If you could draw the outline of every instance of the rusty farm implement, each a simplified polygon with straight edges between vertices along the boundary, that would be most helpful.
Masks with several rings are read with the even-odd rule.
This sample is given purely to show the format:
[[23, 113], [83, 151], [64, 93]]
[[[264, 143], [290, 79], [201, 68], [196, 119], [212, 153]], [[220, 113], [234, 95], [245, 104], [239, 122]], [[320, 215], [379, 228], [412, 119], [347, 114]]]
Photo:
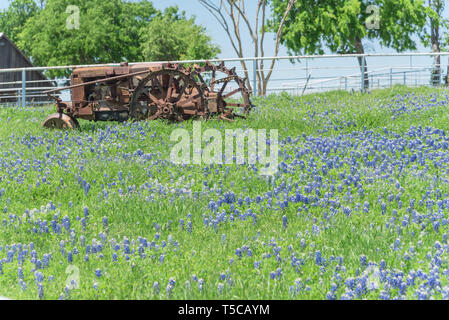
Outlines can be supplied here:
[[[57, 113], [51, 115], [44, 121], [43, 126], [47, 128], [78, 128], [78, 119], [82, 119], [94, 121], [114, 121], [166, 119], [172, 121], [182, 121], [192, 118], [200, 118], [207, 119], [213, 117], [229, 121], [236, 117], [243, 117], [253, 108], [243, 79], [236, 74], [235, 69], [227, 69], [223, 63], [215, 65], [208, 62], [203, 66], [185, 67], [179, 64], [159, 64], [143, 63], [130, 66], [126, 63], [122, 63], [119, 67], [92, 67], [75, 69], [71, 76], [71, 86], [45, 92], [56, 100]], [[63, 102], [59, 97], [51, 95], [59, 91], [71, 89], [72, 102]]]

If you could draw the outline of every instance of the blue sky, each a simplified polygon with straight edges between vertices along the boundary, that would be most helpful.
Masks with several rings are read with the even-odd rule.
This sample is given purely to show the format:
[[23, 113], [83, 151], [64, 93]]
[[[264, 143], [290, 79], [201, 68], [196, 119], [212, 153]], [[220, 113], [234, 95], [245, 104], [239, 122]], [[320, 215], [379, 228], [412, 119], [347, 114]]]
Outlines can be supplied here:
[[[195, 16], [197, 23], [206, 27], [208, 34], [212, 37], [213, 41], [219, 45], [222, 51], [219, 58], [230, 58], [237, 57], [227, 38], [226, 34], [217, 23], [212, 15], [195, 0], [154, 0], [152, 1], [156, 8], [163, 9], [169, 6], [176, 5], [182, 10], [186, 11], [187, 16]], [[358, 66], [355, 58], [343, 60], [345, 61], [333, 59], [310, 61], [308, 67], [320, 67], [325, 69], [318, 69], [313, 72], [313, 77], [334, 76], [354, 74], [357, 70]], [[292, 77], [292, 68], [305, 68], [304, 62], [293, 66], [288, 60], [277, 63], [276, 67], [278, 69], [273, 77], [280, 79], [278, 85], [283, 81], [288, 83], [290, 79], [307, 76], [305, 70], [296, 71]], [[410, 65], [410, 58], [386, 58], [378, 59], [369, 57], [368, 62], [369, 67], [374, 68], [380, 68], [386, 66]], [[382, 48], [377, 42], [365, 42], [365, 50], [369, 53], [390, 53], [395, 51], [388, 48]], [[269, 34], [266, 38], [265, 51], [267, 56], [271, 56], [274, 51], [274, 39], [273, 34]], [[431, 58], [413, 58], [412, 64], [417, 65], [427, 65], [431, 63]], [[250, 38], [246, 37], [244, 41], [248, 49], [245, 53], [246, 57], [251, 57], [255, 54], [251, 50], [252, 46]], [[251, 19], [251, 12], [255, 12], [256, 0], [251, 0], [247, 2], [247, 10]], [[0, 0], [0, 9], [6, 8], [9, 2], [8, 0]], [[288, 55], [286, 48], [282, 47], [278, 55], [284, 56]], [[418, 51], [423, 52], [431, 51], [419, 44]], [[341, 65], [347, 66], [346, 70], [334, 68]], [[445, 12], [449, 17], [449, 7]], [[443, 59], [443, 63], [447, 63], [447, 59]]]

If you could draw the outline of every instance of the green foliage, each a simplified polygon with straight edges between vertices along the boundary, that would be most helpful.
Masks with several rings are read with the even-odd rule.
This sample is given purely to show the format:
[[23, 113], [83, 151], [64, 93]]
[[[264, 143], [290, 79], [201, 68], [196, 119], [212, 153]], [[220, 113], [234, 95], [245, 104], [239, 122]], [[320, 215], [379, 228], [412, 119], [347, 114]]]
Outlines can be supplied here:
[[[122, 0], [103, 1], [99, 0], [49, 0], [43, 10], [37, 15], [28, 20], [20, 36], [19, 46], [27, 54], [33, 58], [33, 62], [37, 65], [62, 65], [119, 62], [125, 60], [138, 60], [142, 57], [138, 49], [139, 43], [138, 31], [157, 13], [152, 4], [146, 0], [135, 3], [128, 3]], [[78, 6], [80, 10], [79, 21], [79, 28], [67, 28], [67, 21], [71, 22], [70, 18], [71, 12], [67, 13], [66, 9], [70, 5]]]
[[10, 3], [8, 8], [1, 11], [0, 14], [0, 32], [4, 33], [15, 43], [18, 39], [18, 35], [28, 19], [34, 16], [39, 10], [39, 9], [34, 0], [15, 0]]
[[[304, 54], [323, 54], [326, 47], [333, 52], [344, 53], [357, 53], [357, 40], [370, 39], [379, 39], [382, 46], [391, 47], [399, 51], [410, 49], [416, 49], [416, 44], [413, 39], [413, 35], [421, 31], [425, 23], [426, 17], [423, 0], [378, 0], [374, 1], [356, 0], [338, 1], [340, 0], [324, 1], [303, 0], [298, 1], [286, 20], [282, 42], [293, 53]], [[270, 30], [275, 31], [281, 20], [287, 4], [282, 0], [271, 0], [273, 15], [268, 25]], [[371, 4], [379, 8], [378, 22], [379, 20], [379, 28], [367, 28], [366, 23], [376, 19], [375, 12], [371, 10]]]
[[[67, 132], [42, 130], [41, 123], [54, 110], [47, 107], [0, 108], [0, 138], [2, 146], [0, 213], [0, 259], [6, 259], [9, 249], [5, 245], [33, 243], [39, 260], [45, 254], [51, 254], [50, 265], [36, 271], [29, 254], [19, 266], [17, 252], [12, 263], [3, 263], [3, 273], [0, 277], [0, 295], [16, 299], [37, 299], [35, 271], [44, 273], [44, 299], [57, 299], [62, 294], [69, 299], [323, 299], [339, 274], [337, 297], [344, 295], [344, 279], [363, 276], [359, 258], [361, 253], [378, 266], [385, 259], [388, 273], [403, 271], [405, 280], [409, 271], [421, 269], [424, 275], [434, 271], [433, 263], [425, 257], [448, 232], [447, 224], [434, 231], [431, 220], [436, 216], [424, 213], [442, 211], [440, 216], [447, 217], [447, 209], [437, 208], [429, 191], [439, 188], [442, 195], [449, 192], [446, 169], [432, 165], [432, 161], [403, 163], [411, 156], [406, 140], [420, 145], [423, 153], [440, 159], [445, 156], [441, 146], [433, 144], [433, 130], [449, 131], [446, 89], [394, 87], [365, 94], [339, 91], [295, 97], [284, 94], [256, 98], [257, 107], [248, 119], [238, 119], [231, 123], [213, 120], [202, 123], [202, 130], [217, 129], [224, 133], [227, 128], [279, 129], [280, 155], [291, 170], [270, 180], [264, 179], [249, 165], [171, 165], [169, 160], [171, 147], [170, 136], [174, 129], [183, 128], [192, 133], [192, 120], [176, 124], [157, 121], [125, 124], [81, 121], [81, 129]], [[379, 161], [376, 169], [365, 165], [356, 168], [362, 172], [364, 195], [358, 195], [356, 187], [344, 185], [342, 192], [329, 190], [324, 199], [340, 204], [331, 215], [323, 205], [300, 204], [290, 201], [297, 191], [304, 195], [306, 183], [321, 176], [321, 169], [327, 162], [320, 156], [325, 152], [341, 163], [340, 167], [331, 169], [323, 179], [323, 189], [337, 184], [350, 174], [353, 160], [364, 156], [362, 135], [380, 137], [365, 144], [378, 148]], [[234, 222], [218, 222], [216, 227], [205, 227], [204, 218], [212, 215], [208, 208], [211, 201], [229, 192], [235, 193], [238, 199], [262, 197], [262, 202], [251, 201], [240, 208], [236, 204], [222, 204], [227, 216], [236, 211]], [[376, 175], [389, 157], [404, 165], [399, 168], [389, 167], [391, 177], [401, 183], [401, 189]], [[70, 229], [57, 234], [40, 231], [44, 221], [49, 228], [56, 213], [58, 223], [66, 216], [71, 219]], [[79, 268], [80, 288], [65, 294], [69, 264]], [[108, 235], [99, 252], [89, 254], [89, 261], [85, 261], [86, 246], [81, 244], [82, 236], [90, 246], [94, 238], [100, 243], [100, 231]], [[138, 255], [139, 237], [154, 241], [159, 249], [145, 248], [145, 259]], [[371, 205], [369, 212], [353, 212], [347, 217], [342, 211], [345, 206], [354, 207], [366, 201]], [[128, 262], [123, 254], [123, 238], [128, 237], [135, 252]], [[416, 299], [415, 290], [428, 279], [416, 278], [416, 286], [408, 286], [405, 298]], [[380, 283], [378, 288], [357, 299], [378, 299], [386, 283]], [[299, 278], [310, 290], [303, 289], [293, 296], [289, 287]], [[317, 249], [329, 260], [325, 266], [317, 266], [315, 260]], [[407, 138], [412, 127], [421, 126], [426, 135]], [[236, 257], [236, 248], [251, 247], [252, 256]], [[415, 212], [420, 214], [419, 224], [401, 225]], [[167, 295], [165, 290], [170, 277], [177, 281], [172, 296]], [[274, 194], [283, 185], [291, 185], [293, 190], [268, 197], [268, 193]], [[84, 207], [90, 208], [86, 229], [78, 218], [84, 216]], [[19, 283], [18, 266], [23, 269], [23, 281], [28, 286], [25, 291]], [[402, 206], [397, 201], [387, 202], [388, 194], [400, 195]], [[76, 247], [79, 252], [70, 263], [66, 254]], [[199, 290], [198, 283], [192, 280], [193, 274], [204, 280], [204, 288]], [[282, 269], [282, 278], [270, 279], [270, 272]], [[191, 231], [179, 224], [180, 218], [192, 222]], [[448, 269], [447, 256], [443, 254], [440, 270]], [[387, 211], [382, 215], [379, 199], [388, 203]], [[302, 260], [298, 269], [292, 266], [292, 256]], [[390, 248], [398, 237], [402, 245], [396, 251]], [[323, 149], [311, 149], [315, 141], [323, 141]], [[330, 261], [331, 256], [341, 256], [343, 265]], [[280, 251], [278, 261], [273, 253], [273, 240]], [[411, 214], [408, 205], [412, 199], [418, 199]], [[288, 228], [282, 226], [282, 215], [288, 216]], [[310, 166], [308, 171], [299, 169], [300, 161]], [[448, 285], [448, 277], [441, 277], [441, 288]], [[282, 209], [274, 207], [286, 200], [290, 204]], [[102, 217], [108, 216], [108, 229], [103, 228]], [[351, 145], [360, 145], [348, 150], [344, 142], [348, 138]], [[249, 209], [257, 215], [257, 222], [248, 216]], [[156, 280], [160, 286], [159, 294], [152, 288]], [[98, 267], [104, 274], [99, 278], [94, 275]], [[342, 141], [336, 149], [332, 148], [332, 141]], [[86, 193], [82, 182], [90, 184], [90, 191]], [[217, 289], [219, 283], [225, 284], [221, 295]], [[429, 201], [419, 205], [419, 200], [427, 196]], [[112, 244], [116, 241], [121, 246], [118, 252]], [[118, 262], [111, 259], [114, 252], [118, 254]], [[406, 105], [410, 112], [398, 113]], [[61, 242], [65, 244], [65, 253], [61, 254]], [[255, 261], [262, 261], [259, 269], [254, 266]], [[399, 289], [389, 287], [393, 296]], [[159, 259], [162, 253], [166, 257], [162, 264]], [[221, 273], [226, 274], [225, 282], [221, 280]], [[50, 200], [56, 209], [49, 209]], [[372, 184], [366, 180], [374, 176]]]
[[426, 12], [429, 22], [426, 26], [421, 35], [421, 39], [423, 44], [427, 47], [432, 47], [432, 29], [438, 29], [439, 35], [440, 49], [443, 51], [449, 50], [449, 19], [443, 16], [445, 5], [444, 0], [430, 0], [426, 8]]
[[206, 59], [216, 57], [220, 51], [219, 47], [211, 42], [211, 38], [206, 33], [206, 28], [195, 24], [194, 18], [186, 19], [184, 12], [180, 15], [176, 12], [166, 10], [164, 14], [159, 15], [149, 23], [147, 27], [142, 30], [142, 41], [141, 48], [146, 61], [188, 60], [197, 59]]
[[[180, 12], [176, 6], [167, 8], [162, 12], [154, 8], [150, 0], [141, 0], [133, 2], [123, 0], [47, 0], [44, 8], [40, 9], [33, 0], [14, 0], [8, 9], [0, 14], [0, 31], [5, 32], [34, 63], [39, 66], [62, 65], [75, 65], [129, 61], [180, 59], [202, 59], [215, 57], [220, 51], [218, 46], [214, 45], [203, 27], [195, 24], [194, 18], [188, 19], [184, 12]], [[70, 71], [61, 71], [49, 72], [49, 76], [69, 75]], [[76, 12], [69, 8], [75, 6], [79, 8], [79, 24], [76, 23]]]

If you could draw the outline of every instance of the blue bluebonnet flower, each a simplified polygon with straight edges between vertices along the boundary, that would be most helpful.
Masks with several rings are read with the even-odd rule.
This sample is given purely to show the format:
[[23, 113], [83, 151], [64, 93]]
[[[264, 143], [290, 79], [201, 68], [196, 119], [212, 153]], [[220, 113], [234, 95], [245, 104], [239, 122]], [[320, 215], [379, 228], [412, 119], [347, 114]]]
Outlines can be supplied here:
[[204, 284], [204, 279], [199, 279], [198, 282], [198, 287], [199, 291], [202, 291]]
[[181, 218], [179, 221], [180, 228], [183, 230], [184, 230], [184, 223], [185, 223], [184, 219]]
[[166, 288], [166, 296], [169, 297], [170, 297], [174, 288], [172, 285], [168, 284]]
[[192, 223], [193, 222], [189, 221], [187, 223], [187, 230], [190, 234], [192, 231]]
[[361, 255], [360, 258], [360, 263], [362, 267], [366, 267], [367, 265], [367, 257], [365, 255]]
[[218, 283], [218, 288], [217, 286], [218, 294], [220, 295], [222, 294], [224, 287], [223, 283]]
[[336, 293], [331, 292], [327, 292], [326, 297], [327, 300], [336, 300], [337, 298], [335, 294]]
[[288, 223], [287, 218], [287, 217], [285, 214], [282, 218], [283, 227], [284, 229], [287, 228]]
[[242, 253], [240, 248], [238, 248], [235, 250], [235, 254], [239, 257], [242, 257]]
[[84, 217], [80, 219], [81, 223], [81, 224], [83, 228], [84, 231], [86, 228], [87, 223], [86, 222], [86, 218]]
[[319, 251], [318, 249], [315, 253], [315, 262], [317, 265], [321, 265], [322, 263], [322, 257], [320, 249]]
[[156, 280], [153, 284], [153, 289], [155, 294], [158, 295], [160, 291], [159, 286], [159, 284]]
[[102, 220], [103, 224], [103, 227], [106, 228], [108, 227], [108, 219], [105, 215]]
[[35, 279], [38, 283], [42, 283], [44, 278], [42, 273], [37, 271], [36, 271], [34, 275], [35, 275]]
[[37, 284], [38, 290], [38, 298], [41, 299], [45, 296], [44, 295], [43, 285], [39, 283]]
[[282, 276], [282, 269], [281, 268], [277, 268], [276, 273], [276, 277], [279, 278]]
[[25, 291], [26, 291], [27, 287], [26, 283], [21, 279], [19, 281], [19, 285], [20, 285], [22, 290]]

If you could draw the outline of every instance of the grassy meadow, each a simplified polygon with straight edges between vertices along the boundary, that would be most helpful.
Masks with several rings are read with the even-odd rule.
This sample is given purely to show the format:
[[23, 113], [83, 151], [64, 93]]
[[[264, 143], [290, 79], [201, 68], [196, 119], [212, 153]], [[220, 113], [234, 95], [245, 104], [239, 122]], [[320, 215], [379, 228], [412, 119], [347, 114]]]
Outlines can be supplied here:
[[171, 133], [176, 127], [192, 131], [193, 122], [171, 123], [162, 121], [127, 123], [99, 123], [80, 121], [81, 129], [71, 131], [50, 131], [41, 127], [43, 120], [54, 111], [54, 107], [0, 108], [0, 295], [15, 299], [438, 299], [449, 298], [448, 230], [449, 226], [449, 92], [447, 88], [410, 88], [398, 87], [366, 93], [340, 91], [294, 97], [284, 94], [254, 99], [256, 108], [247, 119], [238, 119], [231, 123], [213, 120], [202, 123], [202, 129], [215, 128], [224, 134], [225, 129], [279, 129], [279, 171], [272, 177], [259, 175], [258, 165], [179, 165], [170, 161]]

